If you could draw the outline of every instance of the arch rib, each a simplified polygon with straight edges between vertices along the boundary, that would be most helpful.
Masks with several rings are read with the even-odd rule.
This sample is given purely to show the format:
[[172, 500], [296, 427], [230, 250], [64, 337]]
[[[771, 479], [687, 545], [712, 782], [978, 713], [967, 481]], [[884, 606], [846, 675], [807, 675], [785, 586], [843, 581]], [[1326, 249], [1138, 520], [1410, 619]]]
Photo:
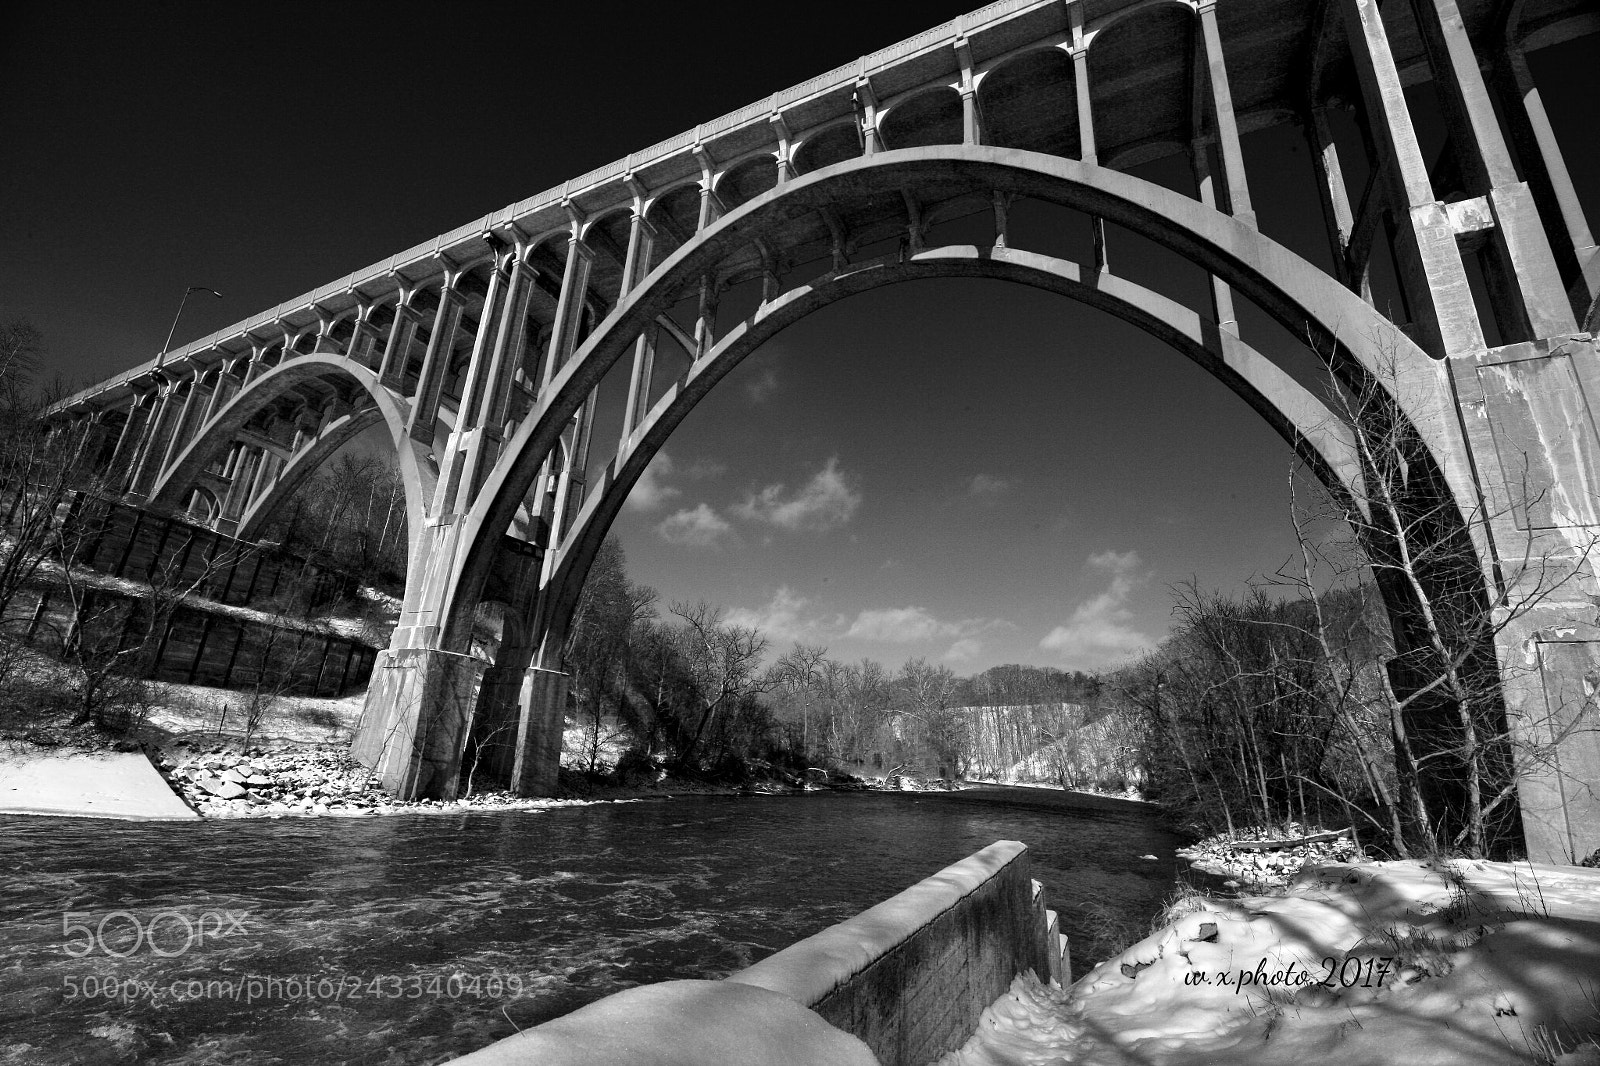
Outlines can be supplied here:
[[[345, 358], [326, 354], [311, 354], [289, 360], [256, 377], [197, 430], [193, 438], [157, 480], [148, 503], [154, 509], [176, 508], [202, 473], [257, 412], [298, 385], [310, 380], [340, 378], [355, 382], [371, 399], [373, 413], [368, 425], [383, 421], [395, 450], [397, 464], [407, 496], [407, 512], [417, 522], [425, 512], [425, 501], [431, 498], [434, 475], [425, 459], [426, 449], [407, 435], [406, 418], [400, 402], [372, 371]], [[253, 508], [249, 519], [255, 528], [266, 512], [259, 507]], [[321, 459], [332, 453], [322, 449]]]
[[1248, 296], [1291, 331], [1305, 330], [1314, 348], [1349, 380], [1378, 382], [1391, 390], [1439, 465], [1464, 515], [1475, 496], [1453, 412], [1443, 409], [1448, 393], [1442, 367], [1376, 315], [1369, 306], [1309, 263], [1239, 221], [1144, 180], [1071, 159], [985, 146], [942, 145], [874, 153], [786, 182], [711, 224], [662, 263], [612, 311], [548, 385], [536, 408], [505, 448], [466, 518], [440, 604], [443, 648], [458, 644], [494, 555], [495, 545], [562, 429], [645, 325], [669, 308], [679, 290], [725, 257], [786, 221], [823, 209], [840, 198], [916, 186], [923, 182], [997, 190], [1067, 206], [1115, 223], [1172, 248]]
[[1193, 310], [1127, 279], [1089, 273], [1074, 262], [1020, 250], [967, 247], [931, 248], [906, 260], [863, 264], [791, 291], [761, 308], [750, 321], [734, 329], [661, 398], [615, 460], [595, 479], [595, 487], [561, 546], [549, 585], [541, 625], [563, 632], [592, 561], [629, 492], [673, 431], [726, 374], [778, 332], [821, 307], [861, 292], [925, 278], [962, 277], [1006, 280], [1057, 293], [1106, 311], [1142, 329], [1209, 371], [1264, 417], [1333, 492], [1344, 490], [1349, 503], [1362, 501], [1360, 470], [1352, 433], [1317, 397], [1261, 354]]

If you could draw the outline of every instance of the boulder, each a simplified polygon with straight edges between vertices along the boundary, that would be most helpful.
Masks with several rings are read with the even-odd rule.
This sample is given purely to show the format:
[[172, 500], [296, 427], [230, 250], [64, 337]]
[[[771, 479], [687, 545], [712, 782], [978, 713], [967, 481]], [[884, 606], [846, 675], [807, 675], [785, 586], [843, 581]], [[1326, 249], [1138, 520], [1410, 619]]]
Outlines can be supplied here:
[[217, 797], [226, 800], [236, 798], [245, 794], [245, 788], [236, 782], [213, 776], [207, 775], [200, 779], [199, 784], [204, 790]]

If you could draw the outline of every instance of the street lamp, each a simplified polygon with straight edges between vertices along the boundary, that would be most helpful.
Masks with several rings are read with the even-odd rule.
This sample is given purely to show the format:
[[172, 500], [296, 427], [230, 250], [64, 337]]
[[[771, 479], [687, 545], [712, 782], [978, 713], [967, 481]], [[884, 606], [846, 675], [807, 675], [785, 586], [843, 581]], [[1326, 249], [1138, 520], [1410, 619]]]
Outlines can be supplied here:
[[190, 286], [185, 291], [163, 347], [158, 354], [155, 366], [159, 369], [164, 363], [165, 357], [170, 347], [176, 328], [189, 295], [195, 292], [206, 292], [221, 299], [221, 293], [207, 287], [199, 286]]

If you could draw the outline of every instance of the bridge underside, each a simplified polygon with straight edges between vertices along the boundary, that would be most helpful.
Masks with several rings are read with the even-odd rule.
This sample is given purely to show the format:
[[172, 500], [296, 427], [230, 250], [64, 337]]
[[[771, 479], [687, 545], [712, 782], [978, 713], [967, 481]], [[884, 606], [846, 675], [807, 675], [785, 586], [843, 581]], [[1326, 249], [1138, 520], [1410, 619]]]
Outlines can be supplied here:
[[[1392, 558], [1398, 542], [1370, 504], [1397, 488], [1400, 523], [1423, 514], [1455, 556], [1408, 581], [1379, 579], [1396, 620], [1396, 691], [1428, 687], [1420, 605], [1436, 601], [1498, 619], [1463, 665], [1498, 682], [1479, 725], [1493, 750], [1492, 791], [1520, 782], [1521, 829], [1535, 857], [1580, 856], [1600, 845], [1600, 750], [1587, 726], [1600, 660], [1591, 566], [1600, 442], [1585, 398], [1597, 386], [1592, 306], [1600, 284], [1595, 242], [1526, 57], [1600, 29], [1600, 15], [1584, 0], [1423, 0], [1379, 6], [1372, 0], [1005, 0], [524, 201], [69, 399], [55, 414], [131, 499], [246, 535], [343, 443], [382, 425], [406, 485], [412, 544], [403, 613], [371, 688], [355, 750], [398, 793], [452, 796], [465, 752], [523, 792], [553, 789], [566, 697], [561, 646], [587, 570], [622, 501], [677, 425], [732, 367], [776, 332], [819, 307], [873, 287], [936, 276], [994, 277], [1055, 291], [1133, 322], [1208, 369], [1268, 420], [1335, 493], [1369, 518], [1375, 558]], [[1296, 382], [1276, 351], [1246, 341], [1250, 304], [1306, 343], [1348, 394], [1380, 394], [1417, 453], [1400, 480], [1362, 457], [1367, 429]], [[1281, 179], [1251, 132], [1296, 127], [1314, 166], [1301, 213], [1323, 218], [1327, 252], [1314, 264], [1263, 234], [1251, 190]], [[1460, 703], [1418, 698], [1411, 713], [1440, 805], [1459, 800]], [[1171, 300], [1132, 247], [1151, 240], [1207, 271], [1209, 296], [1202, 307]], [[1437, 121], [1448, 136], [1426, 150], [1418, 131]], [[598, 410], [615, 377], [621, 417]], [[1045, 204], [1057, 233], [1029, 227]]]

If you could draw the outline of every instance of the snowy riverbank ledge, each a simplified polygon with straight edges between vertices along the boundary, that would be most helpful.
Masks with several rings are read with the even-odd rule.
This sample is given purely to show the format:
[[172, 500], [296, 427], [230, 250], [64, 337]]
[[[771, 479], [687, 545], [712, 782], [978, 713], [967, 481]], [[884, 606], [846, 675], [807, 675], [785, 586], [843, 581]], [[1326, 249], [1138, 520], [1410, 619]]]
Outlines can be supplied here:
[[1506, 1066], [1513, 1063], [1598, 1064], [1600, 1055], [1600, 871], [1576, 867], [1450, 860], [1431, 863], [1402, 861], [1306, 867], [1283, 891], [1229, 901], [1193, 897], [1174, 909], [1161, 929], [1089, 971], [1067, 991], [1023, 979], [986, 1011], [973, 1040], [938, 1066], [1037, 1066], [1043, 1064], [1174, 1066], [1208, 1063], [1364, 1066]]

